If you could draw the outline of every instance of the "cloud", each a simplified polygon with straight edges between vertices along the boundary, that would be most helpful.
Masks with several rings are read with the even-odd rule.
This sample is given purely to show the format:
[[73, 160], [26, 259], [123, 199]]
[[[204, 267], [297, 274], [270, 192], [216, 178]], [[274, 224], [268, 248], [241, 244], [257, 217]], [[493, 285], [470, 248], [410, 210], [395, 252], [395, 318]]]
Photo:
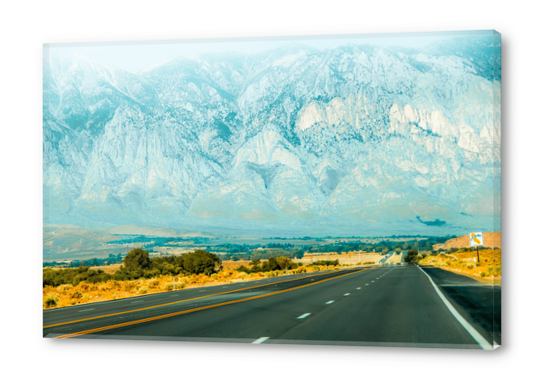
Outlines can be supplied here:
[[443, 226], [447, 223], [444, 221], [440, 221], [442, 220], [437, 219], [433, 221], [424, 221], [418, 216], [415, 217], [422, 223], [428, 226]]

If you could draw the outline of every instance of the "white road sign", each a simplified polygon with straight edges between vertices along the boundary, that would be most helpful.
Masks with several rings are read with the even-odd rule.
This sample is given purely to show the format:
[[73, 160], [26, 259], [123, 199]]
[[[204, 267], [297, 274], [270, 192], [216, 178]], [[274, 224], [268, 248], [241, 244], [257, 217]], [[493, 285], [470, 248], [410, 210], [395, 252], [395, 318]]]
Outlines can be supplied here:
[[481, 246], [485, 245], [483, 243], [483, 236], [482, 232], [474, 232], [469, 234], [470, 244], [471, 247]]

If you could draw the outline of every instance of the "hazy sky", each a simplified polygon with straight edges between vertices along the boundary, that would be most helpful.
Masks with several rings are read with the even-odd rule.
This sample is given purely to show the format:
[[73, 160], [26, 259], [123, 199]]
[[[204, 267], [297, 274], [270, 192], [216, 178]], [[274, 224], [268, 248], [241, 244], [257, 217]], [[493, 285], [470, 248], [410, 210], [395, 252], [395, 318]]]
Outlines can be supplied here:
[[461, 36], [490, 36], [492, 31], [473, 31], [467, 32], [410, 33], [394, 34], [348, 35], [304, 37], [286, 37], [233, 39], [181, 40], [133, 42], [111, 42], [71, 44], [44, 44], [45, 60], [48, 52], [54, 56], [68, 56], [74, 54], [80, 54], [96, 61], [130, 71], [136, 72], [152, 65], [164, 62], [182, 56], [191, 56], [211, 52], [233, 51], [251, 54], [273, 49], [294, 42], [312, 46], [319, 49], [331, 48], [346, 44], [369, 44], [385, 46], [399, 46], [421, 48], [436, 41]]

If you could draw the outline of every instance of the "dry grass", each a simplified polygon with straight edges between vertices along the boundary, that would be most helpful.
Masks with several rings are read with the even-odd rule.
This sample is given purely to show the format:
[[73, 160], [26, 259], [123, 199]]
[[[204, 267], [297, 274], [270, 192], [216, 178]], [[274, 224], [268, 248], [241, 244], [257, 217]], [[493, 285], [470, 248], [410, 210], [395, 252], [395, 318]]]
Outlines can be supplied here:
[[400, 263], [401, 261], [402, 253], [397, 254], [395, 253], [394, 252], [386, 262], [387, 263]]
[[377, 262], [381, 260], [382, 256], [377, 253], [369, 253], [357, 251], [352, 252], [346, 252], [342, 254], [333, 253], [315, 254], [305, 254], [302, 259], [295, 259], [294, 262], [302, 262], [305, 264], [309, 264], [312, 262], [320, 260], [337, 260], [338, 258], [340, 264], [355, 264], [359, 263], [364, 264], [368, 262]]
[[481, 250], [479, 253], [481, 262], [474, 263], [474, 259], [477, 255], [476, 251], [470, 252], [461, 251], [451, 254], [440, 254], [436, 256], [428, 256], [419, 262], [421, 264], [432, 265], [443, 269], [459, 273], [468, 276], [485, 283], [492, 283], [499, 286], [501, 282], [501, 249], [493, 250]]
[[238, 261], [222, 261], [222, 265], [224, 270], [234, 270], [237, 268], [238, 268], [243, 265], [248, 268], [251, 262], [252, 261], [240, 260]]
[[120, 264], [113, 264], [105, 266], [94, 266], [89, 268], [92, 270], [102, 270], [106, 273], [110, 274], [114, 274], [117, 270], [119, 270], [122, 264], [118, 263]]
[[[63, 307], [80, 304], [126, 298], [148, 294], [173, 291], [173, 276], [163, 276], [157, 278], [128, 281], [115, 281], [111, 280], [105, 283], [92, 284], [83, 282], [75, 286], [69, 284], [56, 287], [48, 286], [43, 288], [43, 308]], [[218, 273], [208, 276], [202, 274], [185, 276], [181, 275], [175, 276], [175, 290], [218, 285], [246, 281], [256, 280], [266, 277], [270, 277], [319, 271], [326, 268], [322, 266], [308, 267], [302, 267], [286, 272], [282, 270], [263, 273], [253, 273], [249, 274], [235, 271], [234, 268], [243, 265], [248, 266], [249, 261], [223, 261], [224, 269]], [[327, 268], [334, 269], [334, 265]]]

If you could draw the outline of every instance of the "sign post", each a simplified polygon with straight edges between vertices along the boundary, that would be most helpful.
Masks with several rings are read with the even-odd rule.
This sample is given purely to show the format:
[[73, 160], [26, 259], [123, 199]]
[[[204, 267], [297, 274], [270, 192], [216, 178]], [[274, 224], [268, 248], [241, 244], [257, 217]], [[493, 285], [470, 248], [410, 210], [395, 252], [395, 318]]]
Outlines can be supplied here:
[[470, 246], [472, 247], [476, 246], [477, 252], [477, 263], [481, 263], [479, 255], [479, 246], [483, 246], [483, 233], [481, 232], [474, 232], [469, 234]]

